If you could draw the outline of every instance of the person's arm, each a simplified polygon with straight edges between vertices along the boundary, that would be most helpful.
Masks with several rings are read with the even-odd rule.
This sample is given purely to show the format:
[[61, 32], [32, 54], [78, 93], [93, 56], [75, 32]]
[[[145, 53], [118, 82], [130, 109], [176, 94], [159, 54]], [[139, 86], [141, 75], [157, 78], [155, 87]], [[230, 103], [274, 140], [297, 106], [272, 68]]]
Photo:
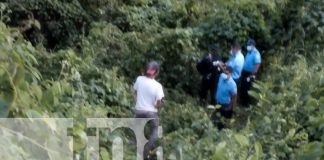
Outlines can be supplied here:
[[226, 67], [226, 64], [222, 62], [219, 62], [218, 66], [219, 66], [222, 71], [223, 73]]
[[232, 110], [233, 110], [236, 105], [237, 99], [237, 95], [233, 95], [231, 98], [230, 106]]
[[155, 106], [159, 111], [161, 109], [163, 102], [164, 94], [162, 85], [160, 85], [158, 89], [157, 96], [156, 106]]
[[231, 94], [230, 108], [233, 110], [236, 105], [237, 97], [237, 85], [234, 83]]
[[257, 53], [256, 54], [254, 58], [254, 62], [255, 66], [252, 74], [256, 74], [258, 72], [261, 62], [261, 56], [259, 52]]
[[156, 107], [159, 111], [160, 110], [162, 106], [163, 102], [163, 99], [159, 100], [157, 100]]
[[135, 92], [134, 93], [134, 98], [136, 102], [137, 99], [137, 95], [138, 85], [139, 77], [138, 77], [135, 82], [133, 88]]
[[234, 68], [233, 64], [234, 66], [236, 62], [234, 61], [236, 60], [232, 60], [230, 59], [225, 63], [221, 61], [217, 61], [219, 62], [218, 65], [222, 72], [224, 72], [226, 68], [226, 66], [232, 66], [230, 67]]
[[253, 74], [256, 74], [258, 71], [260, 66], [260, 62], [259, 64], [256, 64], [253, 71]]
[[137, 99], [137, 91], [135, 89], [134, 98], [135, 102]]

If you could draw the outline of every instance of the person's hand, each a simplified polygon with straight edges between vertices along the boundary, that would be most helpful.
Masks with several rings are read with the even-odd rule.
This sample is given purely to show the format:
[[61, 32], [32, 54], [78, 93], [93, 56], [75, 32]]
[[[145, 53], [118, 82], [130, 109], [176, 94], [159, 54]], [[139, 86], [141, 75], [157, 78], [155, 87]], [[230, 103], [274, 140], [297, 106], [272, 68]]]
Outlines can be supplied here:
[[256, 76], [254, 75], [249, 75], [251, 76], [247, 77], [246, 81], [247, 79], [247, 82], [249, 82], [256, 79]]
[[213, 61], [213, 66], [218, 66], [220, 63], [220, 61]]
[[160, 99], [162, 100], [158, 100], [156, 103], [155, 107], [157, 110], [161, 110], [164, 100], [165, 99]]
[[208, 80], [211, 78], [212, 74], [210, 72], [206, 77], [207, 81]]

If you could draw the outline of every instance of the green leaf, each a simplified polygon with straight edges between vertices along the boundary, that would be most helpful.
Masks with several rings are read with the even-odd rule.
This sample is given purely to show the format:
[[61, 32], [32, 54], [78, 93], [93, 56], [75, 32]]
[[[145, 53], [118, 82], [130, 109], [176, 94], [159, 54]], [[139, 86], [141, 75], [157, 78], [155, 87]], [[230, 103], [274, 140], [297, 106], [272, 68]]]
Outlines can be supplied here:
[[248, 146], [249, 144], [249, 140], [243, 135], [239, 134], [235, 134], [234, 136], [237, 142], [240, 142], [238, 143], [242, 146]]
[[100, 147], [100, 155], [102, 160], [106, 160], [110, 159], [108, 151], [107, 152], [106, 148]]
[[74, 143], [73, 147], [75, 151], [78, 151], [86, 147], [86, 146], [88, 139], [87, 135], [86, 134], [83, 130], [79, 129], [78, 129], [73, 133], [74, 137]]
[[61, 93], [62, 92], [60, 82], [54, 82], [52, 86], [52, 91], [54, 95], [57, 95]]
[[30, 110], [32, 109], [26, 111], [26, 113], [27, 117], [30, 118], [42, 118], [42, 115], [38, 112], [34, 110]]
[[16, 73], [13, 78], [13, 82], [16, 86], [17, 85], [25, 78], [25, 71], [23, 67], [21, 66], [17, 66]]
[[35, 27], [39, 30], [41, 30], [41, 25], [39, 21], [38, 20], [34, 20], [33, 24], [34, 24]]
[[319, 142], [315, 141], [316, 142], [312, 142], [302, 147], [298, 153], [298, 160], [303, 160], [308, 159], [315, 160], [323, 158], [324, 154], [324, 144], [323, 142]]
[[261, 160], [262, 159], [263, 151], [262, 150], [262, 146], [259, 142], [255, 142], [254, 147], [255, 151], [256, 152], [247, 159], [250, 160]]
[[42, 100], [42, 92], [41, 88], [37, 85], [32, 85], [31, 88], [31, 90], [39, 102], [40, 101]]

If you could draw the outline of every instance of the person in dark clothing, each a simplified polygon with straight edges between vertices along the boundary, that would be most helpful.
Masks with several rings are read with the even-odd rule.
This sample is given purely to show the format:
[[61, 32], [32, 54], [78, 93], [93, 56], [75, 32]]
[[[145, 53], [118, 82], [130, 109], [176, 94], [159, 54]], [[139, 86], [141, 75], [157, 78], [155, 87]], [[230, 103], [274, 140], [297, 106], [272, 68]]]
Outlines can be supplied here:
[[202, 77], [201, 81], [200, 96], [200, 101], [205, 104], [207, 103], [208, 91], [210, 95], [210, 102], [211, 106], [216, 104], [215, 98], [215, 94], [217, 89], [217, 85], [216, 85], [219, 78], [219, 76], [221, 72], [220, 68], [217, 66], [221, 59], [218, 55], [217, 56], [219, 48], [218, 44], [212, 44], [208, 46], [208, 54], [203, 57], [197, 64], [197, 69], [199, 73], [200, 73]]
[[250, 103], [250, 97], [248, 94], [248, 92], [251, 88], [252, 84], [255, 79], [255, 76], [259, 69], [261, 62], [261, 57], [260, 52], [255, 48], [256, 44], [255, 40], [251, 39], [249, 39], [246, 44], [247, 46], [247, 55], [245, 56], [245, 60], [242, 73], [241, 79], [240, 98], [240, 102], [242, 106], [248, 106]]

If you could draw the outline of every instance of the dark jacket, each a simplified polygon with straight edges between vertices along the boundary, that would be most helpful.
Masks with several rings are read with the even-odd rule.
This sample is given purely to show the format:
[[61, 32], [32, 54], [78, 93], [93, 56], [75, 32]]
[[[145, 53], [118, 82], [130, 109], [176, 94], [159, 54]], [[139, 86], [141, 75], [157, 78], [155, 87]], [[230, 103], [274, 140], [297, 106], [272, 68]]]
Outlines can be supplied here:
[[203, 77], [203, 79], [215, 79], [217, 75], [218, 75], [222, 72], [217, 68], [219, 67], [213, 66], [213, 62], [219, 60], [217, 61], [221, 61], [221, 60], [218, 56], [214, 55], [213, 54], [211, 60], [208, 55], [207, 53], [197, 64], [196, 67], [198, 71]]

